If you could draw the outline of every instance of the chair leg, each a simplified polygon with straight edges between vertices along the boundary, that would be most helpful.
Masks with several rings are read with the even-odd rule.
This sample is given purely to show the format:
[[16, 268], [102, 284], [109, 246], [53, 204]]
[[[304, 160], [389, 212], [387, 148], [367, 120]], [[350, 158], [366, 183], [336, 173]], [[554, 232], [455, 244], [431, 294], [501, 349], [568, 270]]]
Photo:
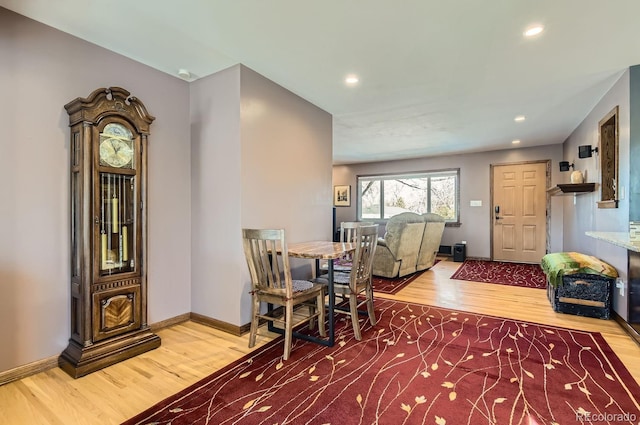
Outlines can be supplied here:
[[292, 339], [293, 317], [293, 304], [291, 300], [287, 300], [285, 308], [285, 320], [284, 349], [283, 360], [288, 360], [291, 351]]
[[357, 297], [354, 293], [349, 296], [350, 311], [352, 323], [356, 340], [361, 340], [361, 335], [359, 321], [357, 306]]
[[320, 336], [324, 337], [326, 336], [325, 325], [325, 304], [324, 306], [325, 299], [325, 295], [323, 290], [317, 297], [316, 301], [318, 313], [318, 324], [319, 332]]
[[367, 309], [370, 322], [372, 326], [376, 326], [377, 320], [375, 316], [374, 303], [373, 290], [372, 285], [367, 285], [366, 291], [367, 303]]
[[252, 295], [252, 311], [250, 331], [249, 344], [249, 349], [255, 346], [257, 332], [259, 320], [258, 315], [259, 315], [260, 303], [256, 295]]
[[316, 310], [315, 306], [311, 305], [309, 305], [308, 308], [309, 311], [308, 312], [310, 318], [309, 323], [309, 329], [311, 330], [315, 329], [315, 327], [316, 317], [315, 319]]

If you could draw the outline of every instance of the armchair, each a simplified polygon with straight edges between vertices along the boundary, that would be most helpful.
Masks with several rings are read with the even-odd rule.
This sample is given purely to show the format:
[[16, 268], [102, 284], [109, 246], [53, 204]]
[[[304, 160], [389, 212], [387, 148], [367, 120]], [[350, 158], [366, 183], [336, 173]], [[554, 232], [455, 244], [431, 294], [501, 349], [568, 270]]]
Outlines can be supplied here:
[[404, 212], [390, 218], [387, 223], [384, 237], [379, 239], [373, 261], [373, 274], [378, 276], [389, 277], [389, 278], [398, 277], [413, 273], [417, 270], [418, 256], [420, 252], [425, 226], [425, 220], [421, 215], [410, 212]]
[[425, 270], [430, 268], [434, 265], [441, 241], [445, 225], [445, 219], [440, 215], [433, 213], [421, 214], [425, 221], [425, 226], [418, 258], [417, 267], [417, 271]]

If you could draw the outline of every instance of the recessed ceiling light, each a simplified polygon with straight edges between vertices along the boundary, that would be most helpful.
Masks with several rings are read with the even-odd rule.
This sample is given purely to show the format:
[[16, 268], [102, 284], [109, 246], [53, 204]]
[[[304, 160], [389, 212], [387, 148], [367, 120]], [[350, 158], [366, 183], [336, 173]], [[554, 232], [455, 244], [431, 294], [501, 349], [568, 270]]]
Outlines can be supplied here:
[[523, 115], [519, 115], [514, 118], [515, 123], [516, 122], [521, 122], [525, 121], [526, 117]]
[[536, 24], [529, 27], [525, 30], [524, 35], [526, 37], [533, 37], [543, 32], [544, 28], [544, 26], [540, 24]]
[[513, 139], [512, 144], [520, 144], [521, 141], [519, 140], [514, 140]]
[[358, 83], [359, 82], [359, 78], [355, 75], [348, 75], [345, 79], [345, 83], [349, 85], [354, 85]]

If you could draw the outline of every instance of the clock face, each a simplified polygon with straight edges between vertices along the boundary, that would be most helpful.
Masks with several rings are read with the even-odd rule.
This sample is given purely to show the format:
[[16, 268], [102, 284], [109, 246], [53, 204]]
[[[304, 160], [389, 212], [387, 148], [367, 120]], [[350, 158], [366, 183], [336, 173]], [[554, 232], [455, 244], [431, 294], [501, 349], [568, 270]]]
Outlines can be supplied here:
[[103, 140], [100, 144], [100, 161], [110, 166], [119, 168], [127, 166], [127, 168], [131, 168], [130, 162], [131, 163], [133, 156], [132, 140], [124, 140], [112, 137]]

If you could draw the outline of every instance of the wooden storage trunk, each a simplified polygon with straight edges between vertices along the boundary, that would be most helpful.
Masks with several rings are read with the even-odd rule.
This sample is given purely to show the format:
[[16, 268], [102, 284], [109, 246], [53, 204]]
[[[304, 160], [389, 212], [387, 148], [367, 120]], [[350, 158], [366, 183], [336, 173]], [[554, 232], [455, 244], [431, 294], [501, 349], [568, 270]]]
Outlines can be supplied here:
[[564, 313], [597, 318], [606, 319], [610, 319], [611, 301], [611, 289], [614, 282], [613, 278], [595, 274], [587, 274], [579, 273], [577, 274], [568, 274], [563, 276], [562, 284], [555, 287], [548, 282], [547, 287], [548, 297], [554, 311]]

